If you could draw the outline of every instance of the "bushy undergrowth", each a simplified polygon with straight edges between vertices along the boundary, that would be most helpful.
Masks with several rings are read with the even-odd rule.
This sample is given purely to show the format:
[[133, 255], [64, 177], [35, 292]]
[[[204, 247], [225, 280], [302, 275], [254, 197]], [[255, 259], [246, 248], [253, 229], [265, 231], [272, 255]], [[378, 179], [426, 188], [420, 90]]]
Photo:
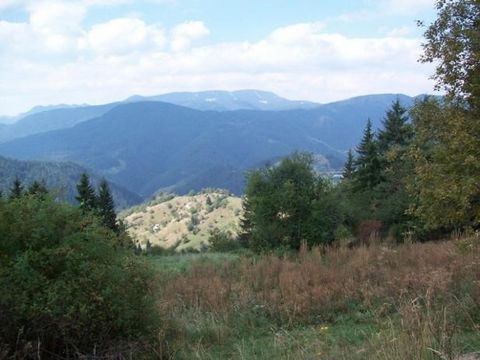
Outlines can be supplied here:
[[[361, 355], [346, 358], [433, 359], [438, 358], [453, 359], [454, 354], [468, 351], [456, 340], [458, 334], [471, 333], [480, 340], [480, 254], [478, 250], [464, 253], [453, 242], [437, 243], [405, 245], [393, 248], [375, 246], [352, 249], [316, 249], [312, 251], [303, 251], [297, 256], [286, 258], [267, 256], [214, 265], [203, 262], [193, 265], [190, 270], [164, 282], [160, 301], [163, 314], [188, 321], [184, 331], [192, 336], [192, 327], [205, 322], [213, 324], [196, 339], [196, 345], [227, 343], [228, 336], [244, 323], [251, 323], [263, 319], [272, 327], [287, 329], [335, 322], [346, 318], [374, 322], [382, 330], [369, 340]], [[185, 342], [193, 341], [186, 334]]]
[[148, 265], [121, 244], [125, 239], [100, 225], [98, 219], [71, 206], [32, 196], [23, 196], [15, 200], [0, 202], [0, 357], [20, 359], [27, 358], [57, 358], [67, 359], [92, 356], [120, 359], [128, 355], [137, 357], [157, 352], [159, 319], [152, 295], [152, 273]]

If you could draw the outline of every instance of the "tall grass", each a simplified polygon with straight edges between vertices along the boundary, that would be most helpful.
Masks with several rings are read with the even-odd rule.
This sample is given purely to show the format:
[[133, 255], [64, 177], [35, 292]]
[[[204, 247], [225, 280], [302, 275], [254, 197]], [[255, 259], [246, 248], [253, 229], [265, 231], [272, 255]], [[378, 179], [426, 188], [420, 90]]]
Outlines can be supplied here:
[[247, 258], [218, 265], [205, 262], [193, 264], [189, 271], [164, 281], [159, 302], [162, 312], [176, 319], [191, 321], [189, 327], [204, 323], [195, 329], [204, 328], [197, 333], [197, 346], [226, 342], [232, 329], [227, 324], [234, 322], [233, 326], [255, 328], [255, 321], [265, 321], [275, 326], [287, 329], [334, 322], [343, 317], [358, 319], [367, 318], [379, 325], [379, 334], [369, 340], [366, 354], [354, 358], [399, 359], [454, 359], [457, 354], [478, 350], [462, 342], [460, 334], [471, 334], [480, 346], [480, 254], [478, 246], [462, 252], [454, 241], [439, 243], [413, 244], [390, 248], [377, 245], [352, 249], [338, 248], [303, 250], [296, 256], [280, 258], [272, 255], [259, 258]]

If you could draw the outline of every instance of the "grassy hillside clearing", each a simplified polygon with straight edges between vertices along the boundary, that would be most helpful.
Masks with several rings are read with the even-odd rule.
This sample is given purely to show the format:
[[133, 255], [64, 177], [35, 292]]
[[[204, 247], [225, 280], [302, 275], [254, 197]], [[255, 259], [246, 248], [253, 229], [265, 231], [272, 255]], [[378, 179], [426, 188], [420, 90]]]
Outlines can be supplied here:
[[158, 270], [160, 287], [158, 301], [161, 311], [175, 330], [175, 337], [170, 344], [173, 359], [344, 359], [451, 360], [478, 359], [480, 346], [480, 247], [469, 240], [463, 241], [406, 245], [391, 248], [380, 246], [362, 247], [354, 249], [318, 249], [283, 258], [272, 256], [251, 257], [215, 254], [185, 255], [186, 263], [182, 256], [150, 258]]
[[174, 248], [178, 251], [187, 250], [201, 250], [207, 248], [210, 231], [217, 229], [224, 231], [229, 231], [234, 235], [238, 230], [242, 207], [240, 198], [232, 196], [224, 192], [219, 191], [187, 196], [162, 195], [150, 203], [132, 209], [128, 212], [121, 215], [126, 223], [129, 234], [145, 249], [148, 242], [152, 245], [164, 248]]

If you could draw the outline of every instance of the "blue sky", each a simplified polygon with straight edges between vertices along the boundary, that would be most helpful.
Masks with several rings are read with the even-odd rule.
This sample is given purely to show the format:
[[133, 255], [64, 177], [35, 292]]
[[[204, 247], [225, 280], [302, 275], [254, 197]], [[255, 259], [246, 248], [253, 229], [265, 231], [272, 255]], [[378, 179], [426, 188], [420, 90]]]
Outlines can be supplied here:
[[288, 0], [135, 0], [0, 0], [0, 114], [14, 114], [40, 104], [73, 103], [101, 103], [122, 99], [133, 94], [151, 95], [172, 91], [255, 88], [273, 91], [288, 98], [327, 102], [363, 94], [393, 92], [413, 95], [432, 91], [432, 66], [417, 63], [421, 51], [422, 31], [415, 26], [415, 20], [432, 21], [435, 17], [434, 0], [360, 0], [356, 1]]

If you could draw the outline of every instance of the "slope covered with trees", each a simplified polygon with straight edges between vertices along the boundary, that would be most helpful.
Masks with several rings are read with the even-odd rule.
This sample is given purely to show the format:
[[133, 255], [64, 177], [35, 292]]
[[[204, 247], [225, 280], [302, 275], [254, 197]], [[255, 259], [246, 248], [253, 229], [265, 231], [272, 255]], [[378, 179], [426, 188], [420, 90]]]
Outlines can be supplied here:
[[[67, 201], [75, 204], [76, 184], [82, 173], [88, 172], [85, 168], [70, 162], [29, 161], [23, 161], [6, 158], [0, 156], [0, 192], [7, 193], [11, 185], [17, 177], [26, 187], [36, 181], [43, 183], [56, 198]], [[117, 207], [121, 209], [135, 205], [142, 201], [142, 197], [133, 192], [115, 184], [111, 183], [111, 189], [113, 197]], [[92, 183], [96, 186], [100, 184], [101, 178], [95, 174], [91, 176]]]

